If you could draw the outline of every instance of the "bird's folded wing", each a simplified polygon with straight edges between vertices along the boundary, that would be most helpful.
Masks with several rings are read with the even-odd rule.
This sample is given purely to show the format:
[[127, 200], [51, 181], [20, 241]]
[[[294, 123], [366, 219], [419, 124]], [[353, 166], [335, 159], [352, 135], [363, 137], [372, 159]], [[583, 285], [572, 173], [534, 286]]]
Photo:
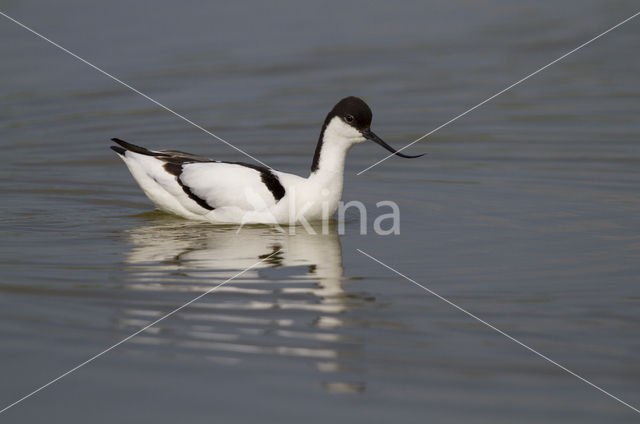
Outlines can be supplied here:
[[220, 162], [193, 162], [182, 164], [182, 171], [178, 177], [181, 183], [190, 189], [193, 194], [204, 200], [213, 208], [234, 207], [249, 211], [266, 209], [277, 203], [272, 193], [263, 181], [262, 174], [260, 168], [240, 164]]

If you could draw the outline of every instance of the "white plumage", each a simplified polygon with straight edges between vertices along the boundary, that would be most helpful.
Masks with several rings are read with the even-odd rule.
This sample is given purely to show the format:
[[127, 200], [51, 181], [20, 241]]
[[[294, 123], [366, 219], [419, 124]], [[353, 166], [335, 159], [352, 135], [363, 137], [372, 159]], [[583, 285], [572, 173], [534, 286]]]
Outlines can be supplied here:
[[134, 178], [147, 196], [161, 210], [190, 219], [224, 223], [266, 223], [293, 224], [305, 220], [309, 222], [328, 219], [335, 213], [342, 195], [344, 163], [347, 152], [353, 145], [372, 140], [398, 155], [404, 157], [410, 157], [397, 152], [369, 130], [372, 114], [366, 103], [355, 97], [347, 97], [339, 102], [327, 116], [320, 135], [309, 177], [305, 178], [246, 163], [215, 161], [211, 159], [173, 150], [154, 151], [128, 143], [119, 139], [111, 139], [121, 146], [111, 146], [124, 161]]

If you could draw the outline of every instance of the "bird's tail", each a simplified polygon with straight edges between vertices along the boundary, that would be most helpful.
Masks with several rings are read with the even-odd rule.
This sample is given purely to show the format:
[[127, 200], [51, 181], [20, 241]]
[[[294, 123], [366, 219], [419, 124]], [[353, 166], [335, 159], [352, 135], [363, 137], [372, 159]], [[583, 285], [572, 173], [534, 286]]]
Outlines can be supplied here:
[[163, 154], [149, 150], [143, 147], [132, 144], [120, 139], [116, 138], [112, 138], [111, 140], [116, 143], [122, 147], [115, 146], [111, 146], [111, 149], [121, 155], [124, 155], [126, 151], [132, 151], [132, 152], [150, 156], [161, 156]]

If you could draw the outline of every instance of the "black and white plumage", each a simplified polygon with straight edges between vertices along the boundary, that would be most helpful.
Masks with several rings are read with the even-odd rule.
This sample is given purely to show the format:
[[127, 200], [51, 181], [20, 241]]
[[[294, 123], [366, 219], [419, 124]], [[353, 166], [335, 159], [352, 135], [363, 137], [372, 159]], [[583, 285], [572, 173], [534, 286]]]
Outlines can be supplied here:
[[345, 156], [351, 147], [367, 140], [372, 140], [401, 157], [419, 157], [405, 155], [396, 151], [374, 134], [370, 129], [372, 114], [365, 102], [356, 97], [347, 97], [336, 104], [325, 119], [312, 163], [311, 174], [306, 178], [243, 162], [223, 162], [175, 150], [152, 151], [116, 138], [111, 139], [120, 146], [112, 146], [128, 167], [134, 178], [151, 201], [160, 209], [189, 219], [202, 220], [223, 223], [281, 223], [292, 224], [303, 220], [312, 221], [329, 219], [336, 212], [342, 193]]

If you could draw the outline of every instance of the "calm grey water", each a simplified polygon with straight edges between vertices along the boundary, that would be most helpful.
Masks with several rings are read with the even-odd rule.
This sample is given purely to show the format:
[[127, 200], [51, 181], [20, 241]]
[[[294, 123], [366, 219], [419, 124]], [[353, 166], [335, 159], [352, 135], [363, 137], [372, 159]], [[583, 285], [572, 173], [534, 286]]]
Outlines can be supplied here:
[[[569, 423], [638, 422], [638, 414], [358, 253], [360, 248], [638, 408], [640, 404], [640, 125], [640, 20], [634, 20], [409, 149], [430, 154], [413, 162], [394, 158], [358, 177], [354, 174], [387, 154], [375, 145], [357, 146], [348, 157], [344, 199], [364, 201], [374, 218], [378, 200], [395, 200], [401, 207], [401, 235], [385, 237], [360, 233], [357, 215], [348, 220], [344, 233], [283, 235], [267, 227], [237, 229], [192, 223], [155, 212], [107, 144], [115, 136], [154, 148], [175, 148], [229, 160], [245, 160], [240, 154], [0, 16], [0, 118], [2, 157], [0, 172], [0, 409], [280, 248], [282, 253], [0, 415], [0, 422], [216, 422]], [[306, 174], [321, 123], [330, 107], [344, 95], [362, 95], [374, 109], [374, 131], [398, 147], [434, 128], [637, 11], [636, 1], [456, 1], [429, 2], [299, 2], [173, 3], [0, 1], [0, 9], [276, 168]]]

